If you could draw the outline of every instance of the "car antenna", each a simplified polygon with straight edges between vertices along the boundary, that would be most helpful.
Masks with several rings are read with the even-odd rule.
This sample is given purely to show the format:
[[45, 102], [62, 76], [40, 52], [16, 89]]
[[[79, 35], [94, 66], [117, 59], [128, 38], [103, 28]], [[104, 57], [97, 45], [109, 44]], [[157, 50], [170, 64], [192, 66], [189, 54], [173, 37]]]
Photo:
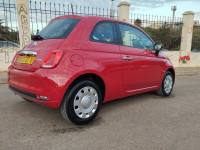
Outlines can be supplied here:
[[72, 15], [74, 15], [73, 9], [73, 5], [71, 3]]

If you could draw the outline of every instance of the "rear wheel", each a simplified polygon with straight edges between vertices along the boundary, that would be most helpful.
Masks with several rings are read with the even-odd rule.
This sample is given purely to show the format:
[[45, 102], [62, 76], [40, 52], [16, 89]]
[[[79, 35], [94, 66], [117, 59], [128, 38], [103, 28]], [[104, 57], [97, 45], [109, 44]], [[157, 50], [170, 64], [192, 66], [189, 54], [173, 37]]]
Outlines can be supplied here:
[[166, 72], [161, 85], [158, 91], [157, 92], [158, 95], [163, 96], [169, 96], [171, 94], [173, 87], [174, 82], [174, 78], [171, 72], [168, 71]]
[[61, 106], [60, 110], [63, 117], [68, 120], [68, 119], [74, 123], [77, 124], [85, 124], [89, 122], [94, 119], [97, 114], [102, 103], [102, 95], [98, 86], [92, 81], [88, 80], [84, 80], [76, 84], [65, 97], [61, 105]]

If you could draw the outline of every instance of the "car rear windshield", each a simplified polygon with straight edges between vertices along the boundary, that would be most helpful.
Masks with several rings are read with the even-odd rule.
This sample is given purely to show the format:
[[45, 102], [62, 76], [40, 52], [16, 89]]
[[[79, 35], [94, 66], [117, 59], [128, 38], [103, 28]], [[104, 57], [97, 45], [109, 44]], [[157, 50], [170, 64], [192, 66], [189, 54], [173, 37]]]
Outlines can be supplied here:
[[39, 34], [43, 39], [63, 39], [67, 38], [67, 37], [75, 27], [80, 21], [80, 19], [70, 18], [63, 18], [65, 19], [60, 19], [53, 21], [46, 26]]

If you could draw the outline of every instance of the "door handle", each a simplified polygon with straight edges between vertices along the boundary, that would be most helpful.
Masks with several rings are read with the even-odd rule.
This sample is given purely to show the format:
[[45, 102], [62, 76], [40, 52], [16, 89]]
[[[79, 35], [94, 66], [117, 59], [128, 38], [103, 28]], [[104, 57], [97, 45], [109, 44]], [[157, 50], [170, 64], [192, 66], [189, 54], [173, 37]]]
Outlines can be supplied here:
[[123, 60], [133, 60], [133, 58], [129, 57], [123, 57]]

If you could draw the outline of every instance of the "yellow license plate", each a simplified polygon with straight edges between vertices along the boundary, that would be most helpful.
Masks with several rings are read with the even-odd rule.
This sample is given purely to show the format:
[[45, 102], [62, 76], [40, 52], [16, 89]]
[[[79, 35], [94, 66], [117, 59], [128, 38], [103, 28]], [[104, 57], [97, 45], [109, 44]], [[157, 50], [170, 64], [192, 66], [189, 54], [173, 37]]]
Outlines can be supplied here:
[[18, 63], [31, 64], [32, 64], [35, 58], [34, 56], [19, 56], [17, 62]]

